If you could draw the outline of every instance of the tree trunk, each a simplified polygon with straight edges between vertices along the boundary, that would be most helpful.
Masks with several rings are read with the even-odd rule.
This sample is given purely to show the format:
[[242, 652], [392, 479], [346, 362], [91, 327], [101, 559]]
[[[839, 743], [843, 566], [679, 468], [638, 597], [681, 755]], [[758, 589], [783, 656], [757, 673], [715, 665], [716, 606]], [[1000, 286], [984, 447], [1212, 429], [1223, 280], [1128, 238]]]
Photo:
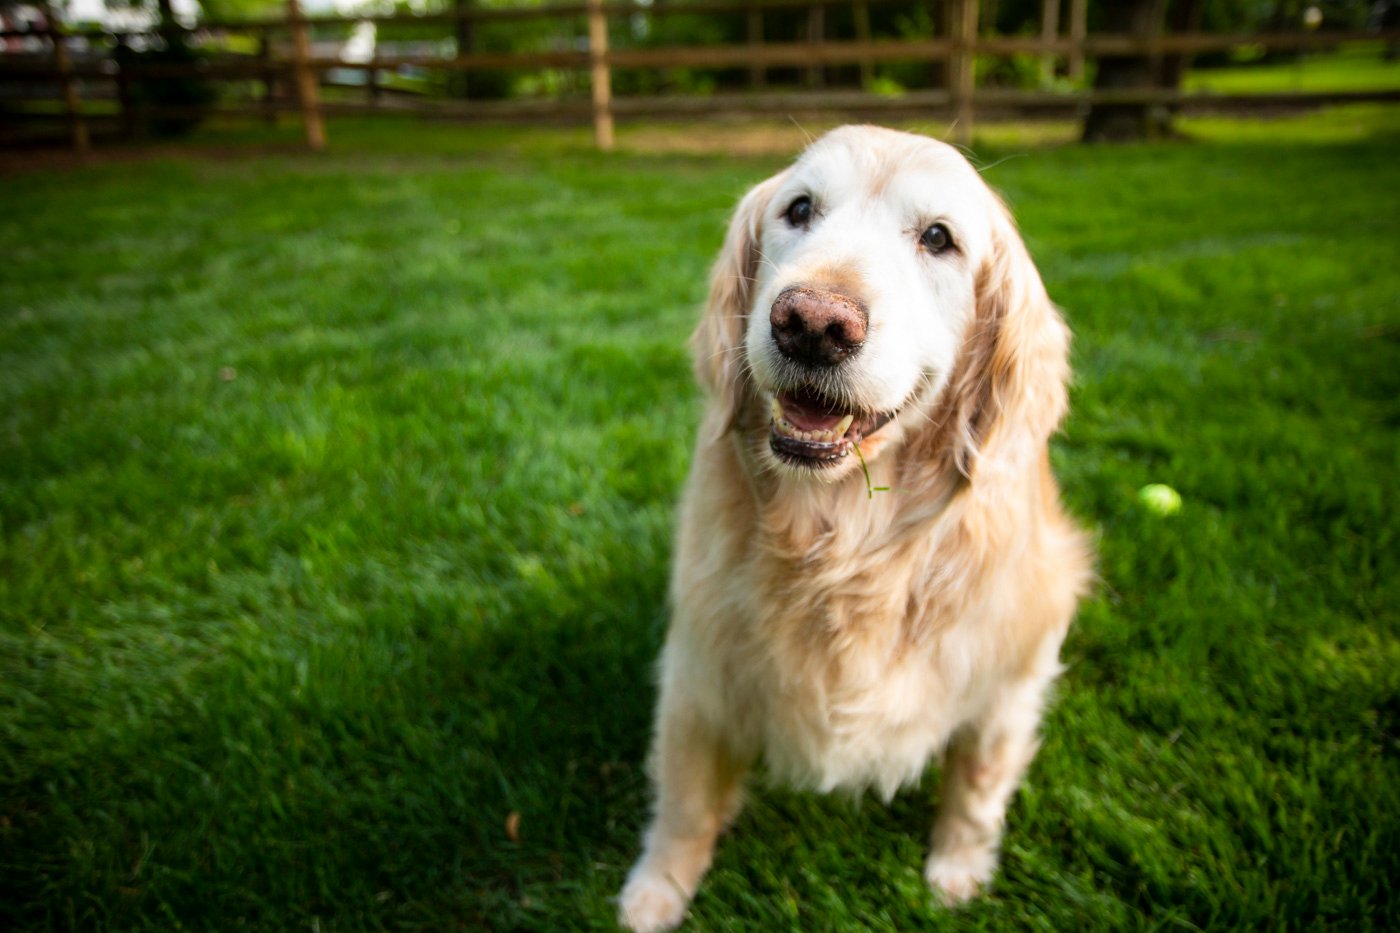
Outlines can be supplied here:
[[[1055, 40], [1059, 34], [1060, 8], [1060, 0], [1043, 0], [1042, 5], [1041, 28], [1041, 38], [1047, 40]], [[1055, 75], [1056, 56], [1052, 54], [1043, 54], [1040, 60], [1040, 81], [1043, 86], [1048, 86], [1053, 82]]]
[[182, 31], [174, 16], [172, 0], [157, 0], [157, 6], [160, 21], [157, 28], [158, 33], [168, 46], [178, 42], [182, 41]]
[[1087, 0], [1070, 0], [1070, 7], [1068, 29], [1068, 36], [1076, 44], [1068, 56], [1067, 65], [1067, 76], [1071, 82], [1077, 83], [1082, 80], [1084, 73], [1084, 55], [1081, 45], [1087, 34]]
[[[1097, 103], [1092, 105], [1085, 120], [1083, 138], [1086, 142], [1139, 140], [1158, 138], [1170, 130], [1170, 117], [1163, 108], [1147, 104]], [[1158, 87], [1159, 61], [1150, 56], [1100, 56], [1094, 84], [1094, 91], [1134, 89], [1150, 90]], [[1142, 37], [1160, 34], [1167, 0], [1121, 0], [1104, 6], [1101, 13], [1103, 32], [1110, 34], [1129, 34]]]
[[[948, 39], [952, 32], [953, 12], [950, 0], [928, 0], [934, 36]], [[930, 63], [930, 86], [938, 89], [950, 89], [952, 81], [951, 59], [946, 58]]]
[[[1168, 13], [1168, 29], [1173, 34], [1197, 32], [1201, 26], [1204, 8], [1204, 0], [1175, 0]], [[1183, 53], [1175, 53], [1163, 56], [1161, 65], [1160, 86], [1169, 89], [1179, 89], [1186, 70], [1189, 66], [1190, 56]]]

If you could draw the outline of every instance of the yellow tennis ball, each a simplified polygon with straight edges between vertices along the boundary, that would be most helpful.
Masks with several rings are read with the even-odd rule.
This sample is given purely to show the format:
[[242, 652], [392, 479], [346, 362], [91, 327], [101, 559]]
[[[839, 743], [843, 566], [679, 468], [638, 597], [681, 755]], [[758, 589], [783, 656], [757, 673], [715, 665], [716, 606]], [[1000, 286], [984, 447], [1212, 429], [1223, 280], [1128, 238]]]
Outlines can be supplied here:
[[1173, 515], [1180, 510], [1182, 503], [1181, 495], [1170, 486], [1163, 484], [1150, 484], [1139, 489], [1137, 497], [1140, 503], [1153, 513], [1162, 516]]

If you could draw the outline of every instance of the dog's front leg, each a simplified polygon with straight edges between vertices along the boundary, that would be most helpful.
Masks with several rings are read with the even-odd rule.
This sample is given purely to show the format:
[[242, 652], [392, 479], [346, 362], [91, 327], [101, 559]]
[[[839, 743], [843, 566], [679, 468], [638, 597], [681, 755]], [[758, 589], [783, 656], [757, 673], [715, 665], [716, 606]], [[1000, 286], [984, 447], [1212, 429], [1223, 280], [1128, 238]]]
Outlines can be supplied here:
[[1045, 692], [1050, 677], [1022, 681], [1003, 691], [984, 716], [960, 730], [950, 745], [944, 762], [941, 801], [932, 834], [932, 850], [925, 867], [925, 879], [947, 904], [956, 905], [976, 895], [989, 883], [997, 868], [999, 846], [1007, 805], [1038, 747], [1037, 731]]
[[651, 766], [656, 793], [656, 813], [646, 834], [643, 854], [631, 871], [620, 897], [619, 923], [638, 933], [669, 930], [679, 925], [701, 879], [710, 864], [716, 838], [737, 813], [739, 807], [744, 766], [733, 756], [714, 729], [704, 722], [680, 691], [663, 689]]

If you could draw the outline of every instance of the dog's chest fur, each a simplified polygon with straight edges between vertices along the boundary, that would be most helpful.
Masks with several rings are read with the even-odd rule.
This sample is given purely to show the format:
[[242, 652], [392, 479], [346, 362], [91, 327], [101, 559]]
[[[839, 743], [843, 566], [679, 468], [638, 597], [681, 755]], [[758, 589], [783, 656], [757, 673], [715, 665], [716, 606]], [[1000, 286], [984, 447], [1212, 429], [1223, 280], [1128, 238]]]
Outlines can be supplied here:
[[[815, 651], [800, 632], [785, 633], [770, 661], [771, 670], [760, 705], [766, 712], [763, 733], [764, 756], [770, 773], [781, 781], [825, 791], [836, 789], [873, 790], [887, 800], [901, 786], [917, 781], [931, 757], [939, 753], [959, 724], [970, 718], [980, 703], [966, 651], [955, 630], [940, 633], [926, 643], [893, 649], [881, 639], [836, 637]], [[821, 619], [782, 619], [778, 625], [821, 626]]]
[[[918, 780], [930, 758], [941, 752], [952, 733], [984, 704], [995, 659], [986, 656], [986, 634], [970, 631], [968, 595], [937, 592], [938, 540], [934, 537], [898, 548], [847, 555], [836, 541], [828, 558], [807, 556], [799, 567], [771, 546], [751, 567], [756, 571], [749, 616], [753, 643], [738, 649], [753, 652], [745, 659], [731, 658], [727, 668], [746, 671], [742, 689], [732, 693], [737, 713], [745, 705], [758, 714], [754, 729], [770, 774], [781, 781], [820, 790], [871, 789], [887, 799], [901, 786]], [[770, 581], [795, 581], [803, 583], [777, 590]], [[949, 528], [937, 528], [934, 535], [952, 534]]]
[[[892, 462], [871, 463], [871, 481], [894, 491], [870, 494], [863, 483], [784, 489], [752, 487], [750, 496], [734, 497], [730, 477], [749, 475], [742, 445], [703, 444], [683, 504], [673, 587], [678, 612], [667, 651], [669, 675], [692, 684], [687, 690], [745, 758], [763, 756], [771, 777], [806, 788], [872, 790], [885, 797], [918, 778], [956, 730], [980, 714], [1001, 684], [1043, 665], [1052, 674], [1058, 638], [1063, 636], [1062, 609], [1027, 596], [1059, 584], [1035, 557], [1042, 547], [1014, 503], [1025, 499], [974, 485], [951, 499], [907, 488]], [[1017, 491], [1035, 487], [1018, 476], [1011, 484]]]

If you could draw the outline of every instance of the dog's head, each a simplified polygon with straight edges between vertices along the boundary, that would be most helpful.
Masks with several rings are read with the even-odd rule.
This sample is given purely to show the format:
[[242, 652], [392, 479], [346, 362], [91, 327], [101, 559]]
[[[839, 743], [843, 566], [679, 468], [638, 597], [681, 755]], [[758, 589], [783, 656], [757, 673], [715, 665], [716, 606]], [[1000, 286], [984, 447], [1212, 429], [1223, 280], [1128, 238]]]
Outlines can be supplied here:
[[971, 477], [977, 455], [1003, 423], [1014, 423], [1023, 440], [1042, 445], [1064, 412], [1067, 334], [1002, 203], [956, 149], [924, 137], [872, 127], [843, 127], [819, 139], [787, 170], [751, 189], [738, 206], [714, 273], [708, 309], [694, 338], [698, 373], [717, 401], [717, 427], [753, 432], [761, 461], [793, 478], [839, 479], [854, 468], [856, 446], [867, 463], [895, 448], [946, 460], [949, 467]]

